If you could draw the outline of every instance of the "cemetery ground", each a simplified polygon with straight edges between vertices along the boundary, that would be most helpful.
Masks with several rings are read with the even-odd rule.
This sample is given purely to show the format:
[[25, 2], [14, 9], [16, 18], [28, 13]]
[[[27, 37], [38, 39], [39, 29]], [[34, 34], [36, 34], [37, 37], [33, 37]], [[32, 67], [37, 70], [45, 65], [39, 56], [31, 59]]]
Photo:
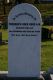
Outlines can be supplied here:
[[[44, 70], [42, 71], [46, 70], [45, 71], [48, 70], [48, 68], [53, 67], [53, 41], [52, 40], [48, 40], [48, 41], [41, 42], [41, 70]], [[4, 71], [8, 70], [8, 44], [4, 44], [0, 45], [0, 71]], [[0, 30], [2, 33], [2, 39], [3, 41], [8, 40], [8, 31], [6, 30]]]

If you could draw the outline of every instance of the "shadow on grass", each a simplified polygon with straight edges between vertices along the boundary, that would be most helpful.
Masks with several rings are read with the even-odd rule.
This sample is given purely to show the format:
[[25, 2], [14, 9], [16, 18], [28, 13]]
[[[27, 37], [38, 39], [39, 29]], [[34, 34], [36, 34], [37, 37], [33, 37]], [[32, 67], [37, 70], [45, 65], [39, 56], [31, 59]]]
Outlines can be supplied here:
[[53, 44], [51, 44], [49, 43], [53, 41], [53, 39], [48, 39], [46, 40], [42, 40], [43, 44], [41, 44], [41, 47], [48, 47], [53, 46]]
[[7, 45], [8, 44], [8, 40], [2, 40], [1, 45], [0, 43], [0, 47], [2, 45]]
[[45, 39], [40, 41], [44, 42], [49, 41], [53, 41], [53, 39]]

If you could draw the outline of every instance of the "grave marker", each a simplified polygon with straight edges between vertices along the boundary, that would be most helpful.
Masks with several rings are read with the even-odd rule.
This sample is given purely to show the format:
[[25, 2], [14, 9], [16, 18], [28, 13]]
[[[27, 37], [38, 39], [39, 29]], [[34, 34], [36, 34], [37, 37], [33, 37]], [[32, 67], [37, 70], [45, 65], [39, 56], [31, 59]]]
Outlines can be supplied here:
[[40, 75], [40, 56], [41, 42], [40, 44], [41, 40], [41, 26], [42, 22], [41, 15], [37, 8], [30, 4], [24, 3], [17, 5], [10, 11], [8, 18], [8, 31], [9, 35], [8, 50], [8, 76], [15, 77], [39, 77]]

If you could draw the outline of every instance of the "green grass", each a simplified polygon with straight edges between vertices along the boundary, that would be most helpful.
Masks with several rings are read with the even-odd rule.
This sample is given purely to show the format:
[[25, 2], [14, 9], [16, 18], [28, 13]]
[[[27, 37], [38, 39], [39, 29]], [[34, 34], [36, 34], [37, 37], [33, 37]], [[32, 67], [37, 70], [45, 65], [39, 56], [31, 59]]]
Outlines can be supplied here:
[[48, 70], [48, 68], [53, 67], [53, 41], [44, 41], [46, 42], [42, 42], [41, 49], [41, 66], [42, 70]]
[[50, 30], [52, 29], [53, 31], [53, 26], [50, 26], [46, 25], [48, 26], [44, 26], [41, 28], [46, 28]]
[[42, 15], [45, 16], [53, 15], [53, 11], [45, 11], [47, 12], [43, 12]]
[[[8, 45], [0, 45], [0, 71], [3, 70], [1, 71], [6, 70], [8, 69]], [[6, 30], [0, 30], [1, 33], [2, 31], [2, 40], [8, 40], [8, 31]]]
[[0, 71], [3, 71], [8, 69], [8, 45], [4, 45], [0, 46]]
[[4, 30], [2, 32], [2, 40], [8, 40], [8, 31]]
[[[41, 47], [41, 69], [44, 70], [48, 70], [48, 68], [53, 67], [53, 41], [44, 41], [46, 42], [42, 42]], [[42, 26], [45, 28], [50, 29], [48, 30], [52, 29], [53, 31], [53, 26]], [[53, 33], [51, 36], [53, 40]]]
[[[53, 41], [44, 41], [46, 42], [42, 42], [41, 45], [41, 70], [48, 70], [49, 67], [53, 67]], [[1, 71], [6, 70], [8, 70], [8, 45], [0, 45], [0, 69]], [[8, 38], [8, 31], [6, 31], [2, 30], [3, 36], [2, 34], [2, 39], [5, 40], [9, 39]]]
[[4, 30], [0, 29], [0, 32], [2, 32], [2, 40], [8, 40], [8, 30]]
[[41, 12], [42, 16], [46, 16], [44, 17], [48, 16], [53, 15], [53, 4], [35, 4], [35, 5], [39, 10]]

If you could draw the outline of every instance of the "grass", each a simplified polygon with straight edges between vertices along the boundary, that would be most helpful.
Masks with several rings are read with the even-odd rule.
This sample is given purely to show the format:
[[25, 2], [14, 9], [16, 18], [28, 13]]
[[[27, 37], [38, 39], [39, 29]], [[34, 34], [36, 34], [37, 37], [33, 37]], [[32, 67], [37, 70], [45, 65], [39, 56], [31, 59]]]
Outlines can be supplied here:
[[2, 40], [8, 40], [8, 30], [4, 30], [0, 29], [0, 32], [2, 32]]
[[7, 58], [8, 54], [8, 45], [3, 45], [1, 46], [0, 47], [0, 71], [4, 71], [8, 69], [8, 56]]
[[44, 26], [41, 28], [46, 28], [50, 30], [52, 29], [53, 32], [53, 26]]
[[[43, 70], [47, 70], [51, 67], [53, 67], [53, 41], [52, 40], [50, 41], [46, 41], [41, 43], [41, 69]], [[43, 27], [48, 29], [51, 30], [52, 29], [53, 31], [53, 26], [43, 26]], [[53, 33], [51, 36], [53, 40]]]
[[44, 41], [46, 42], [42, 42], [41, 49], [41, 66], [42, 70], [48, 70], [48, 68], [53, 67], [53, 41]]
[[[8, 69], [8, 45], [0, 45], [0, 71], [3, 71]], [[7, 32], [9, 31], [5, 30], [2, 30], [1, 28], [0, 32], [2, 32], [2, 40], [8, 40], [8, 33]]]
[[[46, 42], [42, 42], [41, 45], [41, 70], [48, 70], [49, 67], [53, 67], [53, 41], [44, 41]], [[8, 45], [0, 45], [0, 71], [7, 70], [8, 70]], [[6, 30], [0, 30], [1, 31], [2, 31], [3, 34], [2, 37], [3, 40], [7, 40], [8, 38], [8, 32]]]
[[53, 15], [53, 4], [36, 4], [34, 5], [38, 8], [42, 15], [43, 16], [47, 17], [48, 16]]

